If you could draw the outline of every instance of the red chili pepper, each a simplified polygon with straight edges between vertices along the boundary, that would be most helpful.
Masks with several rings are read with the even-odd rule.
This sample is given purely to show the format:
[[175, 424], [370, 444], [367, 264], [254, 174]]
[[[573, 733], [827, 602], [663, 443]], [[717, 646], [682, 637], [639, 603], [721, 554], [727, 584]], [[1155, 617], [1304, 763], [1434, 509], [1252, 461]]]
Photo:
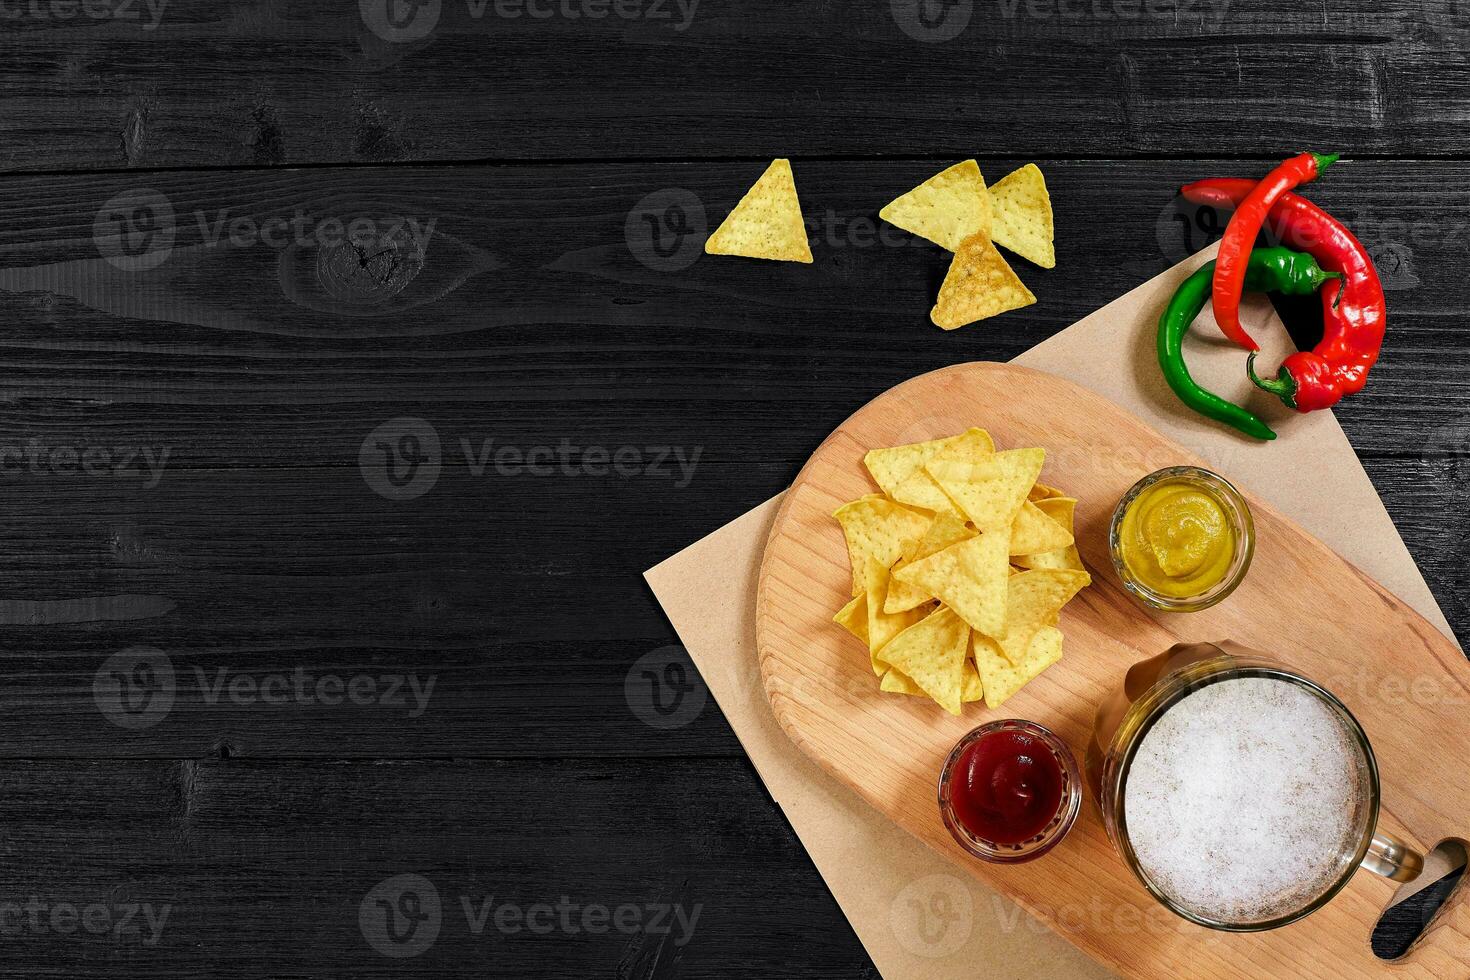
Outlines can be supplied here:
[[1217, 255], [1212, 294], [1214, 317], [1225, 336], [1247, 350], [1258, 351], [1259, 346], [1240, 324], [1239, 311], [1250, 254], [1263, 223], [1272, 206], [1281, 196], [1300, 184], [1313, 180], [1329, 165], [1337, 160], [1338, 156], [1303, 153], [1285, 161], [1254, 186], [1246, 198], [1240, 202], [1226, 229]]
[[[1364, 247], [1347, 228], [1305, 198], [1285, 192], [1269, 211], [1269, 227], [1287, 246], [1312, 254], [1324, 269], [1344, 274], [1342, 291], [1323, 290], [1324, 338], [1313, 351], [1296, 353], [1286, 359], [1276, 380], [1256, 378], [1252, 364], [1251, 375], [1257, 385], [1278, 395], [1289, 406], [1303, 412], [1334, 406], [1342, 397], [1362, 389], [1383, 345], [1386, 322], [1386, 301], [1378, 275]], [[1185, 200], [1226, 210], [1238, 206], [1250, 197], [1257, 184], [1247, 179], [1219, 178], [1196, 182], [1181, 189]]]

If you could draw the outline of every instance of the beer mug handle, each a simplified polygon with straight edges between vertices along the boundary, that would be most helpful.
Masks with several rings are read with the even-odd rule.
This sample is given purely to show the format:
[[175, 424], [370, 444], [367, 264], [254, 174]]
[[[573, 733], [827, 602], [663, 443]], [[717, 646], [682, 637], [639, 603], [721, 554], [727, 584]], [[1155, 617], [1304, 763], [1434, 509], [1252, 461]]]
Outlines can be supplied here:
[[1365, 869], [1396, 882], [1409, 882], [1417, 878], [1424, 868], [1424, 857], [1397, 837], [1381, 831], [1376, 831], [1361, 865]]

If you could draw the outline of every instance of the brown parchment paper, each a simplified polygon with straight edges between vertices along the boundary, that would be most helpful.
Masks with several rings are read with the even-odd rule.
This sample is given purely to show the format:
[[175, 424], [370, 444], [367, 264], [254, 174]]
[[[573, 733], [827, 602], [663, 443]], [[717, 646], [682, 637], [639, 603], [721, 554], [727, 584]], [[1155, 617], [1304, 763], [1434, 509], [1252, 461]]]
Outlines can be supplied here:
[[[962, 873], [832, 779], [791, 744], [775, 721], [765, 700], [756, 659], [753, 618], [758, 565], [780, 497], [758, 507], [647, 572], [645, 577], [763, 781], [786, 815], [878, 969], [887, 979], [1105, 977], [1112, 974], [1004, 897]], [[1195, 378], [1224, 396], [1254, 408], [1279, 431], [1278, 441], [1264, 445], [1195, 416], [1180, 406], [1161, 379], [1153, 352], [1158, 313], [1180, 281], [1214, 255], [1212, 247], [1147, 282], [1017, 358], [1016, 362], [1070, 379], [1116, 402], [1274, 505], [1408, 602], [1453, 639], [1453, 634], [1339, 425], [1329, 412], [1300, 416], [1252, 388], [1241, 367], [1241, 352], [1218, 335], [1207, 310], [1185, 347]], [[1241, 320], [1263, 345], [1262, 364], [1270, 368], [1290, 351], [1290, 342], [1267, 300], [1249, 297]], [[1416, 884], [1428, 885], [1450, 869], [1443, 861], [1429, 867]], [[975, 420], [955, 420], [959, 432]]]

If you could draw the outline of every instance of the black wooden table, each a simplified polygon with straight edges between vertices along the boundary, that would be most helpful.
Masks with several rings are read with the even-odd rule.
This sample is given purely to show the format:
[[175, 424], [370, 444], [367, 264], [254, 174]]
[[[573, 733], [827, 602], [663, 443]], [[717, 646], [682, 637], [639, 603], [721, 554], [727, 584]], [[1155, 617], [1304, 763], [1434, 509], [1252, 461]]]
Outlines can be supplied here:
[[[1467, 639], [1470, 460], [1464, 270], [1470, 257], [1469, 8], [1460, 2], [1197, 0], [0, 0], [0, 317], [4, 321], [0, 537], [0, 973], [17, 976], [873, 977], [861, 945], [703, 688], [669, 689], [693, 706], [670, 727], [629, 684], [648, 664], [688, 666], [639, 573], [781, 489], [824, 435], [854, 408], [904, 378], [959, 361], [1011, 358], [1209, 241], [1209, 224], [1175, 210], [1173, 187], [1204, 174], [1256, 175], [1298, 148], [1343, 150], [1349, 160], [1311, 192], [1373, 246], [1390, 290], [1390, 342], [1372, 384], [1338, 414], [1447, 615]], [[973, 155], [992, 180], [1033, 159], [1045, 170], [1056, 206], [1058, 269], [1017, 266], [1041, 300], [1025, 310], [946, 335], [925, 316], [946, 264], [938, 250], [876, 224], [878, 206], [943, 166]], [[701, 239], [775, 155], [792, 157], [817, 260], [810, 267], [700, 258]], [[1385, 953], [1419, 928], [1413, 907], [1383, 933]]]

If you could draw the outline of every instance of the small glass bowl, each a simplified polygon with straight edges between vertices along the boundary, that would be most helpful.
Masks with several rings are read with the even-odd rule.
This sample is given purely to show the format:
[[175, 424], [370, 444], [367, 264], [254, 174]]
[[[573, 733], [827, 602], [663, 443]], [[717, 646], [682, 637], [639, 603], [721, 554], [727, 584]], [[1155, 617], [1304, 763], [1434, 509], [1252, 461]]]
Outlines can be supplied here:
[[[1193, 466], [1176, 466], [1154, 472], [1136, 483], [1122, 498], [1113, 513], [1109, 534], [1109, 544], [1112, 563], [1126, 591], [1147, 606], [1166, 612], [1196, 612], [1216, 605], [1234, 592], [1249, 571], [1255, 548], [1255, 529], [1250, 509], [1240, 492], [1228, 481], [1214, 472]], [[1121, 530], [1126, 511], [1142, 493], [1161, 483], [1182, 483], [1209, 494], [1220, 503], [1235, 533], [1236, 548], [1229, 570], [1218, 584], [1200, 595], [1182, 598], [1160, 594], [1136, 579], [1124, 560], [1121, 545]]]
[[[939, 807], [945, 826], [960, 846], [975, 857], [991, 863], [1010, 864], [1033, 860], [1048, 852], [1062, 840], [1072, 827], [1080, 809], [1083, 792], [1079, 769], [1074, 755], [1066, 743], [1044, 726], [1022, 719], [1007, 719], [988, 723], [973, 730], [958, 742], [946, 760], [940, 774], [938, 791]], [[1040, 833], [1019, 844], [999, 844], [976, 836], [961, 824], [954, 813], [951, 795], [951, 786], [960, 758], [971, 745], [989, 735], [1001, 731], [1016, 731], [1034, 737], [1051, 751], [1063, 775], [1062, 794], [1057, 814]]]

